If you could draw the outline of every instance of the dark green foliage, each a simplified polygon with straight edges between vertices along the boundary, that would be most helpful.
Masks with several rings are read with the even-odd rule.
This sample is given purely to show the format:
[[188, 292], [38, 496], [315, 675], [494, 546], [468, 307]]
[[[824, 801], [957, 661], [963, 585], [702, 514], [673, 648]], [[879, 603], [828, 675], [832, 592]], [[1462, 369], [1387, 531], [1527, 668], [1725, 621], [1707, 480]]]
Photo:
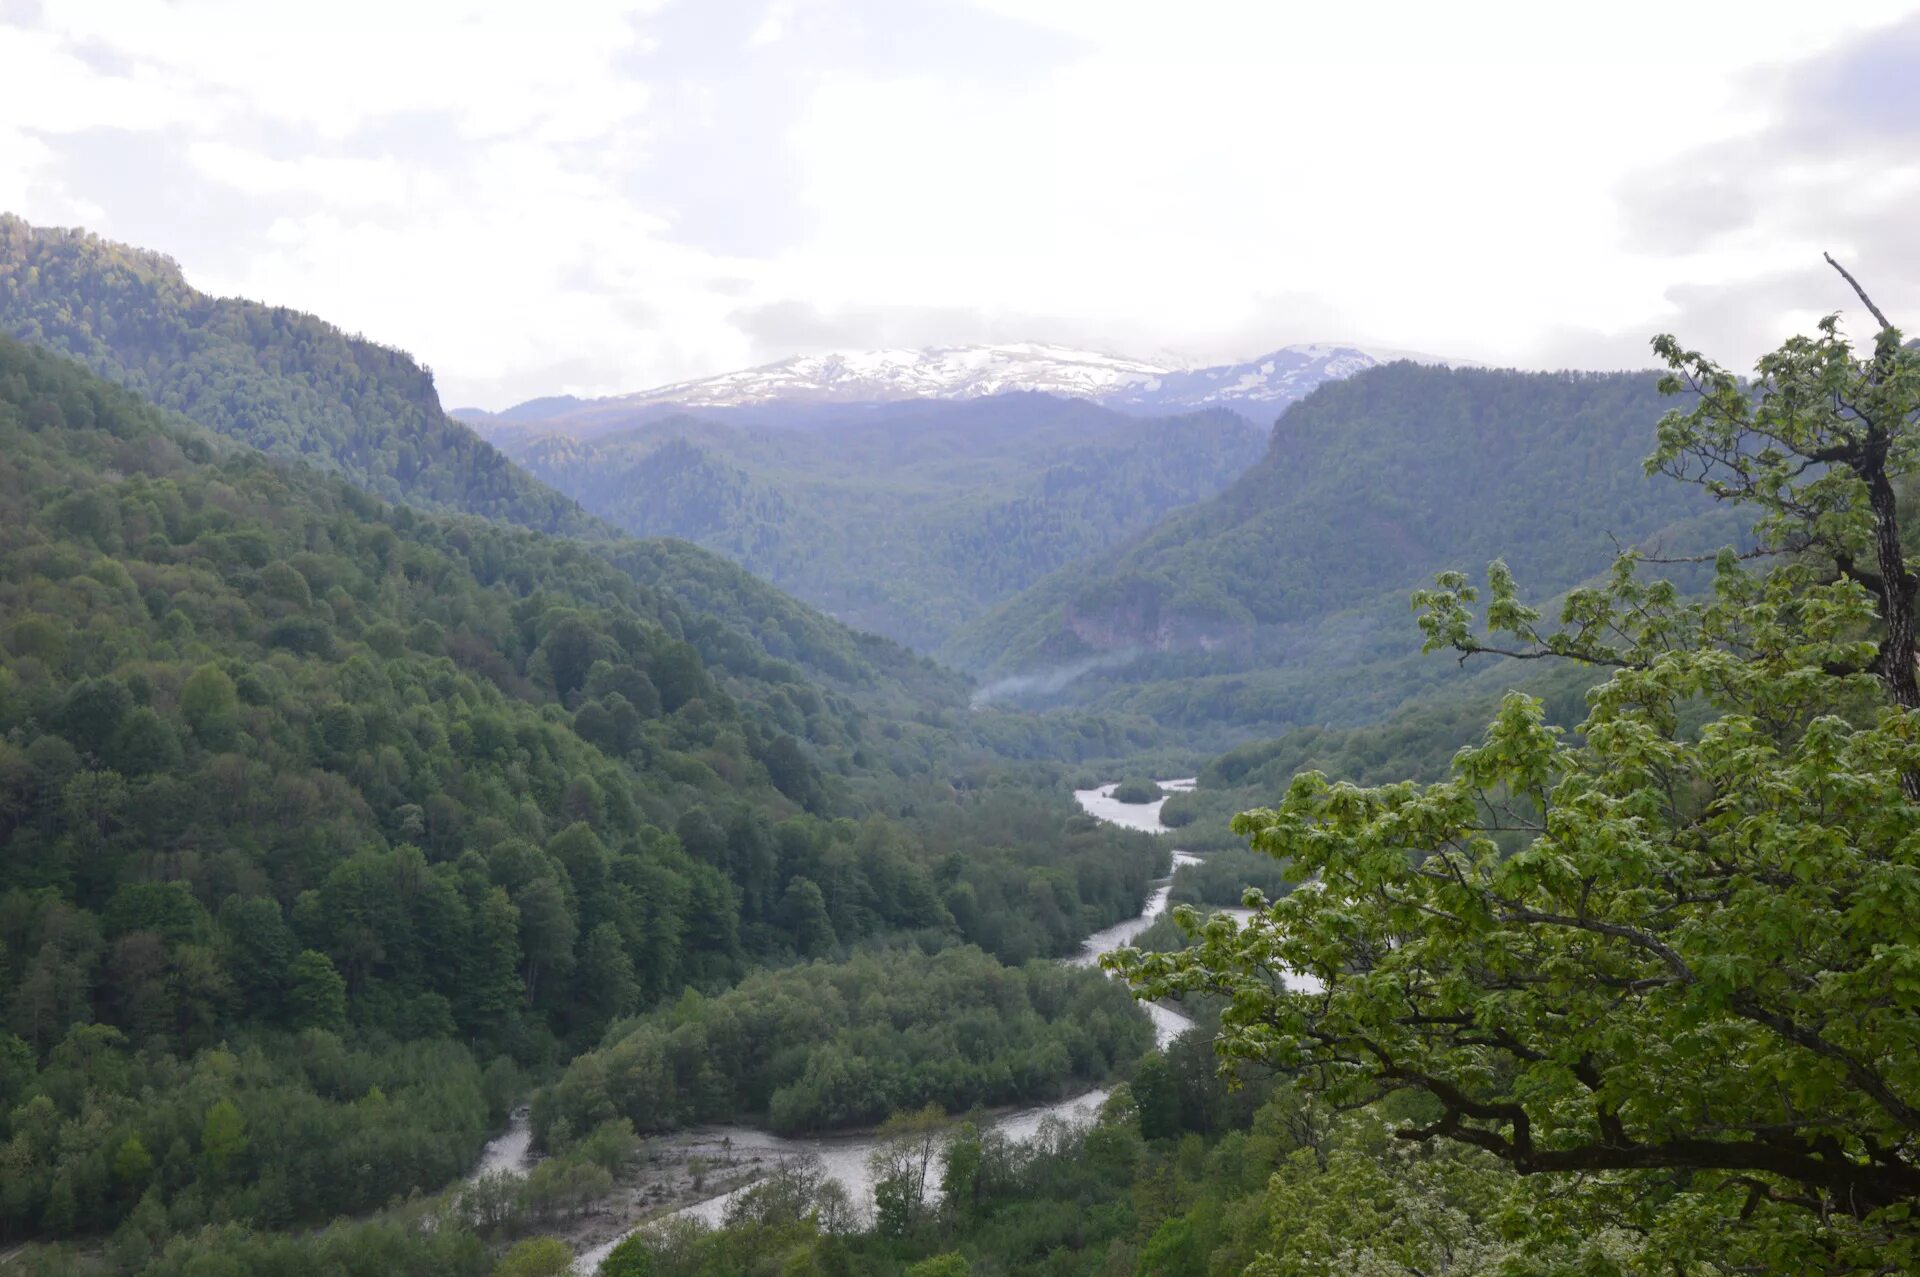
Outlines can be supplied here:
[[[1139, 913], [1152, 881], [1166, 873], [1169, 851], [1152, 835], [1122, 832], [1083, 816], [1065, 816], [1036, 794], [981, 778], [980, 787], [958, 806], [942, 809], [916, 802], [912, 822], [935, 865], [933, 880], [941, 902], [964, 938], [1010, 963], [1073, 953], [1083, 935]], [[836, 912], [835, 925], [843, 942], [854, 938]], [[889, 875], [893, 883], [910, 886], [912, 881]], [[818, 877], [825, 890], [834, 878]]]
[[598, 1277], [654, 1277], [657, 1270], [654, 1258], [654, 1246], [644, 1233], [637, 1232], [616, 1246], [599, 1268]]
[[471, 1233], [456, 1229], [418, 1227], [404, 1220], [382, 1220], [374, 1223], [339, 1223], [312, 1237], [255, 1231], [240, 1225], [212, 1228], [171, 1242], [143, 1271], [151, 1277], [247, 1277], [268, 1272], [278, 1277], [386, 1277], [403, 1273], [411, 1277], [488, 1277], [494, 1266], [484, 1242]]
[[[815, 738], [817, 718], [846, 718], [853, 706], [899, 719], [943, 719], [941, 726], [954, 726], [967, 701], [966, 678], [887, 639], [847, 628], [725, 559], [682, 541], [659, 538], [643, 541], [624, 540], [597, 547], [594, 553], [637, 583], [664, 624], [679, 633], [708, 672], [721, 671], [730, 678], [789, 685], [786, 701], [775, 703], [782, 725], [804, 738]], [[699, 695], [697, 677], [686, 665], [686, 656], [668, 656], [663, 667], [652, 671], [653, 685], [669, 713]], [[629, 698], [638, 710], [649, 706], [643, 689], [641, 699]]]
[[[719, 558], [681, 543], [627, 541], [524, 473], [463, 425], [442, 414], [429, 374], [405, 355], [344, 334], [312, 316], [235, 299], [213, 299], [190, 289], [171, 260], [76, 232], [37, 229], [0, 214], [0, 331], [61, 352], [216, 432], [273, 454], [336, 471], [363, 490], [428, 509], [467, 512], [539, 530], [586, 537], [651, 597], [640, 609], [695, 647], [706, 666], [742, 678], [780, 682], [815, 680], [866, 703], [900, 709], [962, 702], [963, 681], [874, 636], [854, 634]], [[262, 537], [237, 529], [203, 539], [206, 552], [260, 570], [259, 593], [290, 609], [266, 630], [266, 643], [300, 654], [326, 656], [334, 636], [322, 619], [299, 613], [325, 591], [292, 563], [274, 561]], [[121, 535], [121, 512], [101, 492], [77, 491], [54, 500], [48, 522], [62, 534], [98, 546]], [[472, 532], [483, 581], [511, 563], [523, 589], [535, 567], [499, 528]], [[51, 423], [91, 428], [93, 403], [84, 395], [45, 396], [21, 405], [30, 428]], [[579, 548], [567, 548], [540, 569], [549, 580], [569, 577], [585, 563]], [[566, 668], [564, 653], [557, 685], [569, 699], [581, 670]], [[400, 636], [386, 630], [368, 641], [389, 646]], [[651, 705], [628, 696], [638, 713], [651, 714]]]
[[181, 715], [200, 743], [212, 750], [225, 750], [233, 744], [237, 733], [239, 704], [234, 682], [217, 664], [207, 663], [194, 672], [181, 687], [178, 703]]
[[191, 1230], [203, 1222], [246, 1219], [274, 1228], [365, 1209], [422, 1184], [444, 1183], [470, 1165], [489, 1125], [478, 1069], [463, 1046], [447, 1041], [356, 1047], [320, 1029], [293, 1036], [260, 1035], [240, 1050], [208, 1049], [189, 1060], [162, 1053], [130, 1052], [124, 1036], [106, 1025], [76, 1026], [52, 1049], [26, 1100], [8, 1118], [10, 1162], [0, 1204], [11, 1229], [39, 1218], [49, 1232], [108, 1232], [126, 1218], [151, 1187], [171, 1202], [172, 1229]]
[[[867, 704], [912, 712], [934, 703], [956, 707], [964, 697], [962, 680], [874, 636], [854, 634], [714, 555], [680, 543], [627, 541], [524, 473], [440, 408], [428, 373], [405, 355], [344, 334], [312, 316], [235, 299], [213, 299], [190, 289], [171, 260], [80, 233], [39, 229], [0, 214], [0, 331], [61, 352], [214, 431], [274, 454], [335, 471], [365, 491], [427, 509], [467, 512], [539, 530], [587, 537], [650, 598], [638, 608], [696, 649], [700, 663], [738, 678], [778, 683], [814, 680]], [[331, 586], [274, 555], [257, 531], [219, 529], [199, 542], [207, 556], [259, 570], [258, 595], [285, 610], [264, 631], [266, 645], [304, 655], [328, 656], [335, 636], [326, 618], [305, 613]], [[470, 529], [469, 552], [484, 583], [511, 567], [517, 588], [576, 576], [589, 561], [579, 547], [547, 547], [554, 561], [534, 563], [503, 528]], [[120, 509], [102, 492], [79, 490], [56, 497], [47, 513], [51, 529], [97, 548], [126, 542]], [[94, 426], [92, 399], [70, 393], [38, 396], [21, 405], [26, 425]], [[567, 701], [587, 671], [570, 666], [563, 633], [555, 687]], [[392, 647], [401, 635], [389, 630], [368, 634], [370, 645]], [[650, 700], [627, 696], [637, 713], [652, 715]], [[410, 525], [395, 519], [393, 532], [405, 537]], [[660, 653], [668, 667], [687, 658]], [[466, 647], [455, 633], [455, 660]]]
[[1269, 900], [1285, 894], [1293, 885], [1286, 876], [1286, 868], [1270, 858], [1237, 846], [1208, 853], [1198, 864], [1183, 864], [1175, 873], [1169, 900], [1171, 904], [1241, 906], [1247, 887], [1257, 888]]
[[345, 983], [326, 954], [310, 949], [302, 952], [287, 966], [285, 1003], [288, 1022], [294, 1028], [342, 1029], [345, 1025], [347, 1008]]
[[580, 1056], [534, 1106], [535, 1131], [551, 1145], [563, 1145], [609, 1115], [625, 1116], [641, 1131], [667, 1129], [696, 1122], [751, 1118], [788, 1133], [877, 1121], [893, 1111], [929, 1104], [956, 1110], [1056, 1097], [1103, 1078], [1119, 1059], [1130, 1059], [1152, 1040], [1147, 1022], [1112, 983], [1091, 972], [1041, 962], [1008, 969], [975, 949], [959, 948], [929, 956], [916, 951], [896, 951], [758, 974], [717, 999], [688, 999], [633, 1026], [605, 1048]]
[[716, 551], [850, 623], [930, 651], [957, 626], [1056, 568], [1104, 549], [1169, 510], [1215, 494], [1259, 456], [1263, 433], [1228, 411], [1162, 419], [1132, 418], [1083, 402], [1022, 393], [973, 401], [904, 403], [869, 409], [807, 430], [744, 426], [685, 415], [583, 439], [516, 428], [498, 434], [502, 448], [539, 478], [635, 534], [679, 536]]
[[838, 940], [822, 894], [817, 884], [804, 876], [797, 875], [787, 884], [779, 909], [779, 922], [794, 935], [797, 949], [803, 957], [816, 958], [831, 955], [837, 947]]
[[1147, 804], [1164, 796], [1159, 785], [1149, 779], [1138, 777], [1129, 777], [1118, 784], [1112, 795], [1116, 801], [1128, 804]]

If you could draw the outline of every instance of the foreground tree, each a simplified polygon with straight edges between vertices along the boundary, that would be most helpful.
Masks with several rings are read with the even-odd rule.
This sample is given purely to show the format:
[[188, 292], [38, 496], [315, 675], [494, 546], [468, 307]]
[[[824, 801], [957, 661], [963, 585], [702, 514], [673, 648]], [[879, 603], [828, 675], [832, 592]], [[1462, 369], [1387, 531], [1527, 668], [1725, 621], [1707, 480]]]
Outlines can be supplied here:
[[[1490, 568], [1484, 638], [1474, 622], [1475, 589], [1453, 572], [1416, 597], [1430, 648], [1580, 660], [1611, 669], [1576, 737], [1546, 725], [1539, 701], [1510, 694], [1481, 744], [1461, 751], [1446, 781], [1365, 789], [1303, 773], [1276, 807], [1241, 814], [1234, 827], [1309, 882], [1239, 927], [1217, 918], [1188, 952], [1114, 955], [1142, 997], [1205, 991], [1227, 998], [1219, 1050], [1294, 1071], [1337, 1103], [1364, 1104], [1394, 1092], [1419, 1092], [1427, 1114], [1396, 1133], [1482, 1148], [1513, 1167], [1527, 1230], [1545, 1239], [1622, 1226], [1659, 1271], [1908, 1272], [1920, 1264], [1920, 830], [1920, 698], [1914, 694], [1913, 575], [1906, 567], [1894, 494], [1920, 448], [1920, 359], [1885, 325], [1869, 358], [1857, 359], [1832, 319], [1763, 359], [1748, 385], [1663, 337], [1668, 390], [1697, 396], [1662, 422], [1650, 466], [1760, 510], [1754, 550], [1718, 555], [1712, 593], [1698, 601], [1639, 574], [1639, 555], [1623, 555], [1606, 585], [1571, 593], [1550, 633], [1499, 563]], [[1316, 992], [1288, 992], [1287, 970], [1318, 976]]]

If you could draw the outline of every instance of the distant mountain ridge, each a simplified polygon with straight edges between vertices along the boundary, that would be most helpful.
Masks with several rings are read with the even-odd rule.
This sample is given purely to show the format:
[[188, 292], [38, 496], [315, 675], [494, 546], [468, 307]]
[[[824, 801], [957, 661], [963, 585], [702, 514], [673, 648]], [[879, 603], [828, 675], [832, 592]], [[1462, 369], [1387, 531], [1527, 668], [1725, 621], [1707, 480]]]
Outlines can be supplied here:
[[1397, 360], [1456, 367], [1465, 361], [1337, 343], [1289, 345], [1242, 363], [1192, 368], [1042, 342], [834, 352], [800, 356], [761, 366], [613, 397], [585, 399], [564, 395], [542, 397], [495, 413], [463, 408], [455, 414], [475, 424], [506, 430], [542, 429], [571, 434], [595, 433], [606, 418], [641, 415], [660, 408], [744, 409], [777, 405], [855, 405], [919, 399], [962, 400], [1030, 391], [1083, 400], [1133, 414], [1168, 414], [1223, 407], [1263, 419], [1325, 382]]
[[986, 609], [1068, 562], [1115, 544], [1172, 510], [1215, 494], [1261, 456], [1268, 432], [1226, 409], [1164, 415], [1124, 414], [1081, 398], [1013, 393], [959, 400], [914, 399], [840, 409], [806, 406], [779, 413], [779, 425], [741, 420], [773, 409], [652, 409], [661, 419], [613, 428], [609, 417], [578, 433], [499, 427], [498, 444], [511, 459], [609, 522], [637, 535], [681, 537], [713, 550], [858, 629], [873, 631], [927, 652]]
[[1443, 568], [1477, 570], [1502, 555], [1533, 598], [1548, 598], [1608, 568], [1618, 541], [1670, 543], [1689, 553], [1740, 540], [1739, 518], [1691, 487], [1648, 480], [1641, 462], [1666, 404], [1652, 372], [1554, 373], [1432, 368], [1397, 362], [1324, 385], [1280, 416], [1264, 455], [1219, 494], [1161, 516], [1152, 526], [1101, 553], [1064, 565], [953, 634], [936, 655], [986, 681], [985, 697], [1147, 716], [1169, 728], [1187, 727], [1219, 741], [1306, 724], [1349, 724], [1379, 717], [1457, 674], [1450, 662], [1419, 659], [1421, 636], [1409, 617], [1407, 597]]
[[1103, 404], [1123, 411], [1156, 413], [1225, 407], [1256, 415], [1269, 411], [1275, 413], [1327, 382], [1341, 380], [1370, 368], [1401, 361], [1445, 367], [1471, 366], [1470, 362], [1414, 353], [1339, 344], [1312, 343], [1286, 346], [1244, 363], [1170, 371], [1152, 380], [1131, 384], [1104, 397]]
[[1096, 398], [1162, 375], [1166, 370], [1150, 363], [1104, 353], [1036, 343], [851, 351], [799, 356], [767, 365], [617, 397], [628, 404], [671, 403], [686, 406], [733, 406], [777, 400], [875, 402], [919, 398], [974, 398], [1014, 391], [1037, 391], [1069, 397]]

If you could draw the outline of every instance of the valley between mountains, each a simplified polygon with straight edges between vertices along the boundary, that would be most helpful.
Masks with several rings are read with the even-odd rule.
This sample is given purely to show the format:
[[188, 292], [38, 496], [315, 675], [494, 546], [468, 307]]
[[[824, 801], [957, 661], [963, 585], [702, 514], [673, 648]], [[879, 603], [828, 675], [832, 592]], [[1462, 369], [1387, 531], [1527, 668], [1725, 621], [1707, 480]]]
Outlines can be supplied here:
[[1201, 367], [1038, 343], [835, 351], [631, 393], [448, 412], [422, 363], [309, 313], [200, 291], [164, 253], [0, 214], [0, 1266], [34, 1275], [604, 1277], [1438, 1273], [1901, 1272], [1920, 1264], [1914, 1139], [1919, 696], [1912, 686], [1920, 356], [1892, 327], [1855, 347], [1834, 324], [1787, 342], [1745, 379], [1664, 338], [1641, 371], [1523, 371], [1323, 342]]

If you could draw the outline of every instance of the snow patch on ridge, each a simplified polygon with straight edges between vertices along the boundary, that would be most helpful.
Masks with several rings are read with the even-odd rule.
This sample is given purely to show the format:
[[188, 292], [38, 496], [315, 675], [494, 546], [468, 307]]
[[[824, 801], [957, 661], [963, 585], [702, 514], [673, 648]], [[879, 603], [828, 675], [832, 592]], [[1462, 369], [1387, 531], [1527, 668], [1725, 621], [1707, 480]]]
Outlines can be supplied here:
[[1036, 343], [1014, 343], [1002, 345], [831, 352], [806, 356], [710, 378], [676, 384], [621, 397], [618, 402], [636, 405], [663, 403], [690, 406], [733, 406], [782, 400], [824, 402], [871, 402], [918, 398], [971, 398], [1015, 391], [1033, 391], [1094, 399], [1125, 387], [1155, 379], [1168, 371], [1160, 366], [1115, 355]]
[[[968, 399], [1013, 392], [1035, 392], [1088, 400], [1133, 413], [1181, 412], [1218, 406], [1254, 410], [1264, 415], [1311, 392], [1315, 387], [1397, 359], [1453, 366], [1462, 362], [1398, 351], [1330, 343], [1307, 343], [1283, 347], [1241, 364], [1194, 368], [1171, 356], [1152, 361], [1046, 343], [1018, 342], [1005, 344], [831, 351], [597, 401], [592, 406], [719, 408], [781, 403], [850, 404], [922, 399]], [[499, 415], [510, 420], [539, 405], [563, 401], [535, 401]], [[583, 401], [566, 401], [573, 407], [589, 406]]]

